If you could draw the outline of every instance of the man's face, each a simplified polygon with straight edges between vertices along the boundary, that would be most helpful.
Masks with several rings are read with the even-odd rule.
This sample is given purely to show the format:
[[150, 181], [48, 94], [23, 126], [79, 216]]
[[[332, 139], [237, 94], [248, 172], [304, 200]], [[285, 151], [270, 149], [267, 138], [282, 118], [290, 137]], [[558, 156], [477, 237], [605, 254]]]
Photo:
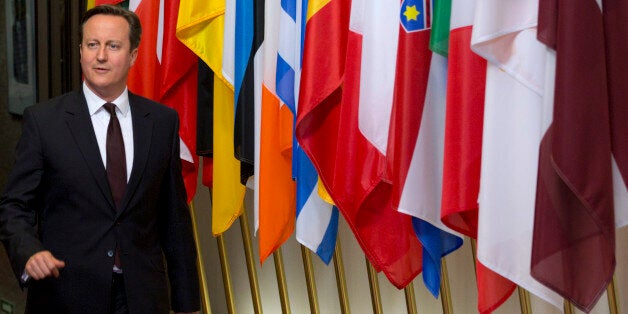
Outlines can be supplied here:
[[105, 100], [112, 101], [122, 93], [126, 86], [128, 71], [135, 61], [137, 56], [137, 48], [131, 51], [129, 36], [130, 28], [124, 17], [98, 14], [92, 17], [83, 26], [83, 36], [80, 48], [80, 61], [85, 83], [92, 91]]

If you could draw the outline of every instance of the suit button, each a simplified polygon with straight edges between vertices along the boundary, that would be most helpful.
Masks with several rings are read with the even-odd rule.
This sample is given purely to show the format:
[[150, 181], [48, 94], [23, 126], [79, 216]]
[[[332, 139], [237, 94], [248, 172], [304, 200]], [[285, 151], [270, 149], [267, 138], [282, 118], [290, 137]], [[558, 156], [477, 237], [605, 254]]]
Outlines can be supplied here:
[[114, 256], [114, 252], [113, 250], [109, 250], [107, 253], [108, 258], [109, 257], [113, 257]]

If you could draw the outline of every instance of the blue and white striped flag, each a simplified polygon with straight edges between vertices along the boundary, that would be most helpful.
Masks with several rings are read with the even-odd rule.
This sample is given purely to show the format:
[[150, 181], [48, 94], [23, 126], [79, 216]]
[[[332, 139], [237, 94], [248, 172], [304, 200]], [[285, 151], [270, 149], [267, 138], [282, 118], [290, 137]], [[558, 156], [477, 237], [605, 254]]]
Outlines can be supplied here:
[[[297, 214], [296, 237], [299, 242], [313, 251], [326, 263], [330, 261], [334, 251], [336, 240], [338, 221], [338, 210], [332, 205], [323, 200], [318, 193], [318, 176], [314, 167], [309, 159], [297, 143], [296, 137], [293, 137], [293, 175], [297, 184]], [[302, 49], [305, 25], [305, 17], [307, 5], [307, 0], [281, 0], [281, 6], [276, 74], [276, 90], [279, 97], [290, 109], [294, 116], [295, 126], [297, 108]]]

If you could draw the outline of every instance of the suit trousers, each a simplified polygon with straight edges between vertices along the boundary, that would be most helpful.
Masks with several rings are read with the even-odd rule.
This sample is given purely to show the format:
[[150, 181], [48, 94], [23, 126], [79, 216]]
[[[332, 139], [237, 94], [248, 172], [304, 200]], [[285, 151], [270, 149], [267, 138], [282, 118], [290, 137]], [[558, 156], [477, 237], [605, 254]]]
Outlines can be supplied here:
[[128, 308], [123, 275], [114, 272], [112, 278], [111, 304], [111, 314], [128, 314], [129, 312]]

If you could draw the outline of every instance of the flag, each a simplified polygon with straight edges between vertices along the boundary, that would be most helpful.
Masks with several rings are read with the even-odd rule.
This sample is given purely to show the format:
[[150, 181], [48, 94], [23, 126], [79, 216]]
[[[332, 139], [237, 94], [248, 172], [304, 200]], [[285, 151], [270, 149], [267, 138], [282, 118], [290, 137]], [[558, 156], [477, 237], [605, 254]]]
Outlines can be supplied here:
[[[296, 134], [291, 130], [292, 138], [292, 174], [296, 182], [296, 240], [316, 253], [328, 265], [334, 253], [337, 233], [338, 219], [338, 210], [331, 204], [323, 200], [318, 193], [318, 175], [313, 165], [296, 140]], [[290, 110], [294, 124], [296, 124], [299, 84], [301, 68], [302, 45], [307, 11], [307, 1], [295, 0], [285, 0], [281, 2], [278, 20], [278, 42], [276, 54], [276, 88], [277, 94], [286, 108]]]
[[215, 147], [214, 151], [213, 166], [214, 171], [213, 176], [214, 186], [212, 190], [212, 231], [214, 235], [219, 235], [226, 231], [242, 213], [244, 204], [244, 198], [246, 190], [245, 186], [241, 184], [240, 178], [240, 163], [235, 157], [233, 153], [233, 132], [234, 118], [233, 90], [223, 82], [215, 79], [214, 82], [214, 143]]
[[222, 47], [223, 42], [225, 18], [224, 18], [226, 7], [225, 0], [212, 0], [206, 1], [194, 0], [192, 1], [183, 1], [179, 13], [177, 24], [177, 38], [202, 59], [207, 66], [211, 69], [218, 78], [225, 80], [222, 75], [222, 71], [216, 71], [222, 68], [222, 49], [216, 49], [216, 47]]
[[295, 229], [296, 187], [292, 177], [292, 142], [293, 116], [290, 110], [277, 96], [276, 83], [278, 39], [280, 22], [281, 0], [266, 0], [264, 27], [265, 33], [263, 47], [263, 77], [261, 107], [260, 153], [258, 174], [259, 180], [259, 227], [258, 231], [260, 259], [261, 263], [288, 239]]
[[[405, 150], [407, 174], [404, 181], [395, 182], [401, 189], [397, 209], [402, 212], [413, 216], [412, 221], [414, 230], [423, 246], [423, 280], [427, 288], [437, 298], [439, 293], [441, 278], [441, 258], [462, 245], [462, 239], [443, 224], [440, 219], [445, 107], [447, 74], [447, 58], [437, 53], [447, 54], [447, 45], [430, 53], [429, 48], [434, 36], [439, 34], [444, 28], [447, 43], [449, 31], [450, 1], [434, 1], [433, 23], [431, 31], [407, 33], [403, 19], [406, 15], [400, 15], [402, 19], [398, 52], [396, 86], [400, 96], [395, 106], [406, 105], [405, 111], [396, 111], [399, 120], [404, 122], [404, 127], [397, 130], [402, 135], [393, 135], [398, 139], [403, 139], [400, 145], [407, 145]], [[409, 6], [415, 4], [404, 0], [402, 4], [402, 12], [409, 11]], [[419, 10], [426, 20], [429, 11]], [[416, 69], [409, 73], [401, 72], [403, 68]], [[404, 156], [393, 158], [403, 164]], [[403, 45], [404, 41], [415, 45]], [[417, 112], [423, 106], [423, 113]]]
[[430, 50], [445, 57], [448, 57], [449, 43], [449, 38], [451, 14], [451, 0], [441, 0], [433, 2], [433, 24], [430, 36]]
[[223, 54], [223, 47], [228, 41], [229, 36], [224, 37], [228, 31], [233, 35], [233, 29], [229, 29], [226, 25], [226, 5], [225, 0], [219, 0], [205, 1], [197, 0], [195, 1], [185, 1], [181, 7], [177, 29], [179, 38], [195, 52], [212, 70], [214, 74], [213, 85], [213, 101], [214, 105], [213, 122], [213, 167], [203, 171], [213, 171], [212, 178], [213, 182], [212, 195], [212, 233], [217, 236], [227, 230], [242, 212], [244, 200], [245, 188], [240, 182], [240, 165], [233, 153], [234, 100], [233, 88], [223, 70], [224, 59], [229, 59], [228, 55]]
[[[188, 200], [192, 200], [196, 191], [198, 159], [194, 154], [196, 145], [196, 135], [197, 59], [192, 52], [178, 41], [175, 36], [175, 30], [179, 5], [179, 1], [150, 1], [132, 0], [128, 2], [129, 10], [136, 12], [143, 26], [143, 33], [135, 65], [130, 69], [127, 83], [130, 91], [164, 104], [176, 110], [179, 114], [180, 124], [179, 134], [181, 139], [180, 145], [182, 164], [182, 172], [186, 188]], [[104, 0], [100, 1], [96, 0], [95, 4], [116, 4], [123, 1]]]
[[87, 8], [91, 8], [95, 5], [110, 4], [114, 5], [129, 0], [87, 0]]
[[[326, 2], [310, 2], [307, 22], [296, 134], [301, 145], [316, 167], [322, 182], [348, 223], [369, 260], [378, 271], [383, 271], [391, 282], [398, 288], [405, 287], [421, 271], [421, 246], [412, 229], [410, 217], [395, 211], [392, 206], [392, 186], [383, 180], [386, 164], [385, 153], [388, 137], [388, 124], [392, 99], [398, 27], [399, 1], [393, 0], [388, 3], [365, 3], [353, 1], [350, 13], [348, 1], [333, 0]], [[351, 31], [347, 33], [349, 17], [351, 17]], [[371, 33], [365, 31], [366, 26]]]
[[[135, 64], [129, 71], [128, 85], [130, 90], [145, 97], [158, 101], [160, 84], [162, 84], [160, 68], [163, 52], [164, 39], [167, 34], [164, 29], [165, 16], [164, 13], [164, 4], [161, 0], [157, 1], [130, 0], [128, 9], [134, 12], [140, 19], [142, 26], [142, 35]], [[147, 78], [160, 78], [158, 79], [144, 79]]]
[[473, 54], [470, 48], [470, 43], [475, 1], [452, 0], [452, 14], [450, 24], [447, 97], [447, 103], [442, 200], [442, 220], [446, 225], [455, 230], [476, 239], [477, 225], [477, 196], [479, 188], [479, 176], [481, 153], [481, 142], [486, 61]]
[[625, 41], [628, 36], [628, 30], [625, 26], [628, 19], [628, 6], [624, 1], [608, 0], [604, 0], [603, 3], [604, 30], [606, 42], [607, 75], [610, 87], [609, 90], [610, 112], [612, 137], [612, 152], [623, 177], [623, 182], [628, 182], [628, 140], [628, 125], [624, 122], [628, 120], [628, 106], [624, 105], [628, 95], [628, 61], [625, 57], [628, 52], [628, 46]]
[[[540, 3], [538, 39], [556, 51], [556, 70], [553, 119], [541, 142], [539, 158], [531, 268], [532, 276], [570, 301], [584, 312], [590, 311], [611, 281], [615, 266], [615, 235], [613, 199], [613, 181], [611, 153], [612, 146], [608, 91], [614, 88], [607, 69], [612, 67], [613, 54], [607, 59], [610, 42], [605, 43], [605, 26], [621, 27], [605, 18], [619, 8], [616, 1], [603, 1], [604, 15], [596, 2], [592, 0], [574, 3], [556, 0], [548, 0]], [[608, 28], [607, 33], [610, 39], [615, 31]]]
[[205, 186], [212, 187], [213, 177], [213, 162], [211, 158], [213, 151], [213, 95], [214, 75], [222, 79], [221, 73], [214, 73], [211, 69], [221, 69], [222, 51], [217, 51], [211, 48], [216, 45], [220, 45], [222, 41], [225, 5], [224, 1], [211, 1], [207, 2], [195, 1], [186, 1], [180, 7], [177, 25], [177, 38], [198, 55], [203, 60], [199, 64], [199, 88], [197, 120], [197, 155], [203, 156], [202, 168], [202, 181]]
[[202, 184], [212, 189], [213, 185], [213, 162], [212, 158], [213, 154], [213, 95], [214, 73], [205, 62], [199, 59], [198, 78], [197, 111], [197, 131], [196, 154], [202, 158]]
[[488, 61], [486, 84], [479, 200], [479, 223], [477, 253], [478, 261], [488, 268], [558, 308], [563, 308], [563, 298], [537, 281], [530, 274], [530, 265], [537, 169], [538, 165], [538, 149], [542, 135], [547, 128], [543, 121], [547, 49], [536, 39], [538, 3], [522, 0], [505, 2], [497, 0], [478, 0], [476, 4], [475, 19], [473, 26], [472, 49]]
[[[333, 157], [334, 143], [341, 142], [337, 135], [344, 73], [351, 2], [347, 0], [311, 0], [302, 2], [305, 27], [301, 29], [302, 36], [301, 77], [300, 84], [297, 80], [298, 100], [295, 127], [298, 149], [295, 154], [297, 173], [297, 240], [316, 252], [328, 264], [335, 246], [338, 224], [338, 208], [334, 206], [330, 213], [324, 209], [327, 205], [322, 202], [325, 189], [322, 184], [320, 171], [324, 168], [328, 175], [333, 175]], [[326, 112], [314, 113], [321, 110], [333, 110], [328, 115]], [[325, 224], [328, 224], [324, 233], [320, 232]], [[320, 175], [314, 183], [314, 173]], [[318, 155], [319, 159], [314, 158], [314, 149]], [[321, 167], [321, 162], [326, 162], [325, 166]], [[327, 197], [326, 201], [331, 201], [331, 197]], [[323, 128], [321, 133], [319, 126]]]
[[198, 177], [198, 157], [196, 153], [196, 140], [198, 72], [198, 57], [176, 38], [176, 30], [179, 6], [179, 1], [166, 1], [165, 8], [163, 50], [161, 59], [162, 73], [162, 83], [159, 89], [159, 101], [178, 111], [180, 121], [181, 153], [182, 158], [183, 174], [189, 201], [195, 196]]
[[430, 1], [416, 0], [401, 0], [398, 29], [398, 45], [396, 55], [396, 65], [392, 67], [394, 71], [394, 80], [392, 106], [391, 110], [386, 152], [388, 174], [392, 182], [392, 200], [394, 208], [398, 208], [401, 195], [406, 188], [414, 188], [405, 185], [409, 167], [413, 157], [419, 131], [430, 70], [431, 51], [429, 49], [429, 43], [431, 23]]
[[[255, 149], [254, 139], [255, 135], [255, 89], [259, 87], [261, 83], [256, 79], [255, 58], [264, 40], [264, 0], [236, 0], [235, 27], [235, 83], [234, 88], [235, 96], [234, 153], [236, 157], [241, 163], [241, 181], [244, 185], [254, 171]], [[258, 72], [257, 77], [261, 77]]]
[[200, 59], [198, 69], [198, 76], [197, 115], [197, 137], [196, 154], [200, 156], [211, 157], [213, 153], [213, 94], [214, 74], [207, 64]]
[[[470, 48], [475, 6], [476, 1], [452, 0], [450, 27], [449, 56], [447, 90], [447, 104], [445, 126], [444, 159], [441, 218], [445, 225], [472, 238], [477, 238], [478, 222], [478, 197], [480, 181], [480, 171], [482, 148], [482, 136], [485, 86], [487, 65], [486, 61], [472, 52]], [[491, 312], [507, 300], [514, 290], [515, 284], [486, 268], [482, 263], [478, 262], [476, 266], [476, 273], [478, 289], [478, 311], [482, 313]]]
[[604, 1], [605, 6], [603, 11], [606, 47], [607, 73], [609, 84], [610, 119], [611, 129], [611, 147], [613, 155], [613, 182], [615, 217], [616, 228], [628, 225], [628, 141], [624, 140], [628, 137], [628, 125], [624, 122], [628, 120], [628, 108], [625, 104], [628, 88], [628, 61], [625, 57], [628, 49], [625, 40], [628, 36], [628, 28], [624, 27], [628, 19], [628, 8], [626, 2], [616, 1]]
[[234, 89], [235, 81], [235, 15], [236, 17], [235, 1], [227, 1], [226, 3], [223, 20], [224, 25], [222, 50], [216, 48], [222, 55], [221, 73], [225, 80], [232, 90]]

